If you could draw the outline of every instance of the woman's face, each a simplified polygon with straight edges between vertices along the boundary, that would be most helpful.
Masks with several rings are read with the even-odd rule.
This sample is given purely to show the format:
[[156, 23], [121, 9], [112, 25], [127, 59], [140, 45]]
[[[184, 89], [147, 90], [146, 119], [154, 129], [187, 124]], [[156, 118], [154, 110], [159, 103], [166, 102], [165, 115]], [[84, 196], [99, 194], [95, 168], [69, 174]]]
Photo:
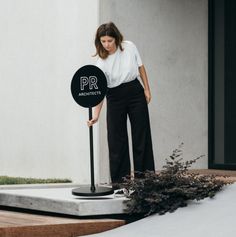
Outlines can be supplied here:
[[107, 50], [109, 54], [111, 54], [115, 52], [117, 47], [116, 48], [115, 38], [108, 36], [102, 36], [101, 38], [100, 36], [100, 41], [105, 50]]

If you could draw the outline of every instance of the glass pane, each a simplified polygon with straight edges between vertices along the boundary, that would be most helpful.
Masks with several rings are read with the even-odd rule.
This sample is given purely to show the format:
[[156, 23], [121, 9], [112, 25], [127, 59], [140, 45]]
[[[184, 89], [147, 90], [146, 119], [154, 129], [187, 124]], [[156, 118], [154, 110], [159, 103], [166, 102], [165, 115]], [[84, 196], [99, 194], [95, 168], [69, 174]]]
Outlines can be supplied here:
[[224, 128], [224, 95], [224, 53], [225, 55], [224, 48], [224, 40], [225, 42], [224, 35], [224, 0], [215, 0], [214, 19], [214, 77], [214, 117], [215, 118], [214, 125], [214, 131], [215, 131], [214, 135], [215, 145], [214, 149], [215, 157], [215, 163], [221, 164], [224, 163], [224, 149], [225, 151], [224, 142], [224, 137], [225, 133]]

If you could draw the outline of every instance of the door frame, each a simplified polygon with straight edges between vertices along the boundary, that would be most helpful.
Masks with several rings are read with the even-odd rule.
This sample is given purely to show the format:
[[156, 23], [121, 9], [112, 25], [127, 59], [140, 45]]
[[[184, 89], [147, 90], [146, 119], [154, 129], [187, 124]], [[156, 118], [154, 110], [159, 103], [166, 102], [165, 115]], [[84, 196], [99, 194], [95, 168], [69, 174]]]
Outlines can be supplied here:
[[[215, 43], [214, 34], [214, 0], [208, 0], [208, 168], [213, 169], [217, 169], [236, 170], [236, 165], [235, 163], [231, 164], [230, 163], [224, 164], [215, 164], [214, 161], [215, 156], [214, 147], [215, 142], [214, 139], [215, 135], [214, 126], [214, 116], [215, 112], [214, 107], [215, 96], [214, 91], [214, 47]], [[225, 143], [225, 138], [221, 141]], [[225, 157], [226, 153], [224, 150], [224, 155]]]

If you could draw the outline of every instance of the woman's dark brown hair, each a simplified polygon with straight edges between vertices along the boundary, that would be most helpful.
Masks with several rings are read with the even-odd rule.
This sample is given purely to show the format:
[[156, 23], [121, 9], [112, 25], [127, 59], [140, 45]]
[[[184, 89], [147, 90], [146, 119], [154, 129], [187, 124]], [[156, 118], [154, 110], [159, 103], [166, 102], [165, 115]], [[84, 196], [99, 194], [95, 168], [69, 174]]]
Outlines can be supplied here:
[[118, 47], [123, 51], [122, 45], [121, 44], [123, 40], [123, 36], [120, 32], [116, 26], [113, 22], [109, 22], [109, 23], [102, 24], [97, 30], [95, 38], [95, 40], [96, 54], [93, 56], [99, 55], [100, 58], [105, 59], [107, 58], [109, 54], [108, 51], [105, 50], [101, 43], [100, 38], [104, 36], [109, 36], [115, 38], [116, 47]]

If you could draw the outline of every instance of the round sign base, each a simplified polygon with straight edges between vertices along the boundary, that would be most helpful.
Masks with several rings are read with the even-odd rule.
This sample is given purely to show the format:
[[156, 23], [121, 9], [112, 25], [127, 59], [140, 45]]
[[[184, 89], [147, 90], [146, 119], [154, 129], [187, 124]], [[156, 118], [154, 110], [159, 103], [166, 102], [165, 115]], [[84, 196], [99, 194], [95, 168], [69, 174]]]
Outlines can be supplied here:
[[72, 192], [73, 195], [82, 196], [100, 196], [109, 195], [114, 193], [114, 190], [111, 188], [107, 187], [95, 186], [95, 190], [94, 191], [90, 188], [92, 187], [88, 185], [89, 186], [84, 186], [77, 188], [73, 189]]

